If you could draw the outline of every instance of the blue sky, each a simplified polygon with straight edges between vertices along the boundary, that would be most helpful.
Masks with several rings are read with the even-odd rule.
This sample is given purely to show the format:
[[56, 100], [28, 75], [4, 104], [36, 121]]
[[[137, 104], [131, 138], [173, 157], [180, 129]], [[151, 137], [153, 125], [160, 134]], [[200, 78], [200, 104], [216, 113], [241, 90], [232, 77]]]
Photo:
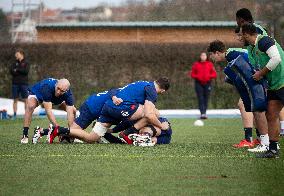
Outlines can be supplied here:
[[[71, 9], [75, 7], [83, 8], [94, 7], [101, 4], [115, 5], [119, 5], [121, 3], [126, 1], [124, 0], [42, 0], [43, 3], [49, 8], [54, 8]], [[0, 0], [0, 8], [1, 8], [6, 12], [12, 11], [11, 10], [12, 4], [12, 0]], [[40, 0], [30, 0], [31, 3], [32, 2], [40, 2]], [[24, 2], [21, 0], [14, 0], [14, 2]], [[26, 0], [27, 3], [29, 0]]]

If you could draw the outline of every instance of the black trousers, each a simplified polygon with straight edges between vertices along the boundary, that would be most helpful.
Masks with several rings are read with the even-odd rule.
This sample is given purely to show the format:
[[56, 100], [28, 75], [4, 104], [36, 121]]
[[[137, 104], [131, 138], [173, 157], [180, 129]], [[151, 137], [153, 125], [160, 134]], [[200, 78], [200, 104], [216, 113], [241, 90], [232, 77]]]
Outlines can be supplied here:
[[207, 111], [209, 97], [211, 90], [211, 82], [209, 82], [206, 84], [205, 85], [200, 83], [200, 82], [196, 80], [195, 83], [195, 90], [197, 95], [199, 108], [201, 114], [206, 114], [206, 109]]

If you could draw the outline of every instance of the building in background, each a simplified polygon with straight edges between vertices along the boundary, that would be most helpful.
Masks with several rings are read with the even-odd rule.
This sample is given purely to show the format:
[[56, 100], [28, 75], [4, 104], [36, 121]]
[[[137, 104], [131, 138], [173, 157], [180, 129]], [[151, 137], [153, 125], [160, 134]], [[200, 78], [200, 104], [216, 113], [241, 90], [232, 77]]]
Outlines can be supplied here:
[[222, 40], [227, 43], [239, 43], [234, 37], [234, 30], [236, 26], [236, 21], [188, 21], [186, 22], [91, 22], [69, 23], [53, 23], [37, 25], [38, 39], [37, 41], [41, 43], [65, 42], [134, 42], [157, 43], [208, 43], [213, 40], [218, 39]]

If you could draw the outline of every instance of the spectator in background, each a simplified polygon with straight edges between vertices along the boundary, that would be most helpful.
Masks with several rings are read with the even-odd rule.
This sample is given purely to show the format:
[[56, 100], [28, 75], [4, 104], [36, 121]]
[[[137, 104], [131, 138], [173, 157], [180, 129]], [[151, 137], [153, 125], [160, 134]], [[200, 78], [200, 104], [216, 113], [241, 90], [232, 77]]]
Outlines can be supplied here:
[[21, 98], [24, 100], [25, 104], [25, 109], [26, 107], [26, 102], [28, 95], [28, 81], [29, 65], [26, 61], [24, 51], [21, 49], [17, 49], [15, 53], [16, 62], [15, 63], [11, 65], [10, 72], [12, 76], [12, 96], [14, 100], [13, 104], [14, 118], [16, 118], [17, 110], [17, 103], [20, 96], [21, 94]]
[[211, 89], [211, 80], [217, 77], [217, 75], [214, 66], [212, 62], [208, 61], [207, 54], [203, 51], [200, 55], [200, 59], [192, 65], [192, 69], [189, 73], [188, 71], [188, 76], [191, 76], [194, 80], [195, 78], [195, 90], [197, 95], [200, 113], [201, 113], [200, 119], [207, 119], [206, 111], [208, 106], [208, 101]]

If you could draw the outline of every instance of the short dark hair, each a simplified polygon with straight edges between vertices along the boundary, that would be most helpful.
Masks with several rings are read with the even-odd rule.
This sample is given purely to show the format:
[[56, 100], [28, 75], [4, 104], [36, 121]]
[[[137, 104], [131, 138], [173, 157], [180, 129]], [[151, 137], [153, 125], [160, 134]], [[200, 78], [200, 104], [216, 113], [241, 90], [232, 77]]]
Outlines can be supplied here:
[[251, 13], [249, 9], [245, 8], [243, 8], [239, 9], [236, 13], [236, 17], [238, 18], [241, 18], [246, 21], [249, 22], [253, 22], [253, 18]]
[[166, 77], [162, 77], [157, 80], [156, 81], [156, 82], [159, 86], [160, 88], [165, 90], [166, 92], [170, 87], [170, 80]]
[[257, 30], [256, 26], [250, 23], [246, 24], [243, 24], [241, 27], [243, 35], [245, 33], [246, 34], [253, 35], [257, 34]]
[[21, 48], [17, 48], [15, 51], [15, 53], [19, 53], [23, 55], [24, 57], [25, 55], [25, 53], [23, 49]]
[[214, 53], [218, 51], [219, 52], [225, 52], [226, 48], [224, 43], [223, 42], [219, 40], [214, 40], [216, 41], [211, 42], [208, 47], [207, 50], [208, 52], [212, 52]]

